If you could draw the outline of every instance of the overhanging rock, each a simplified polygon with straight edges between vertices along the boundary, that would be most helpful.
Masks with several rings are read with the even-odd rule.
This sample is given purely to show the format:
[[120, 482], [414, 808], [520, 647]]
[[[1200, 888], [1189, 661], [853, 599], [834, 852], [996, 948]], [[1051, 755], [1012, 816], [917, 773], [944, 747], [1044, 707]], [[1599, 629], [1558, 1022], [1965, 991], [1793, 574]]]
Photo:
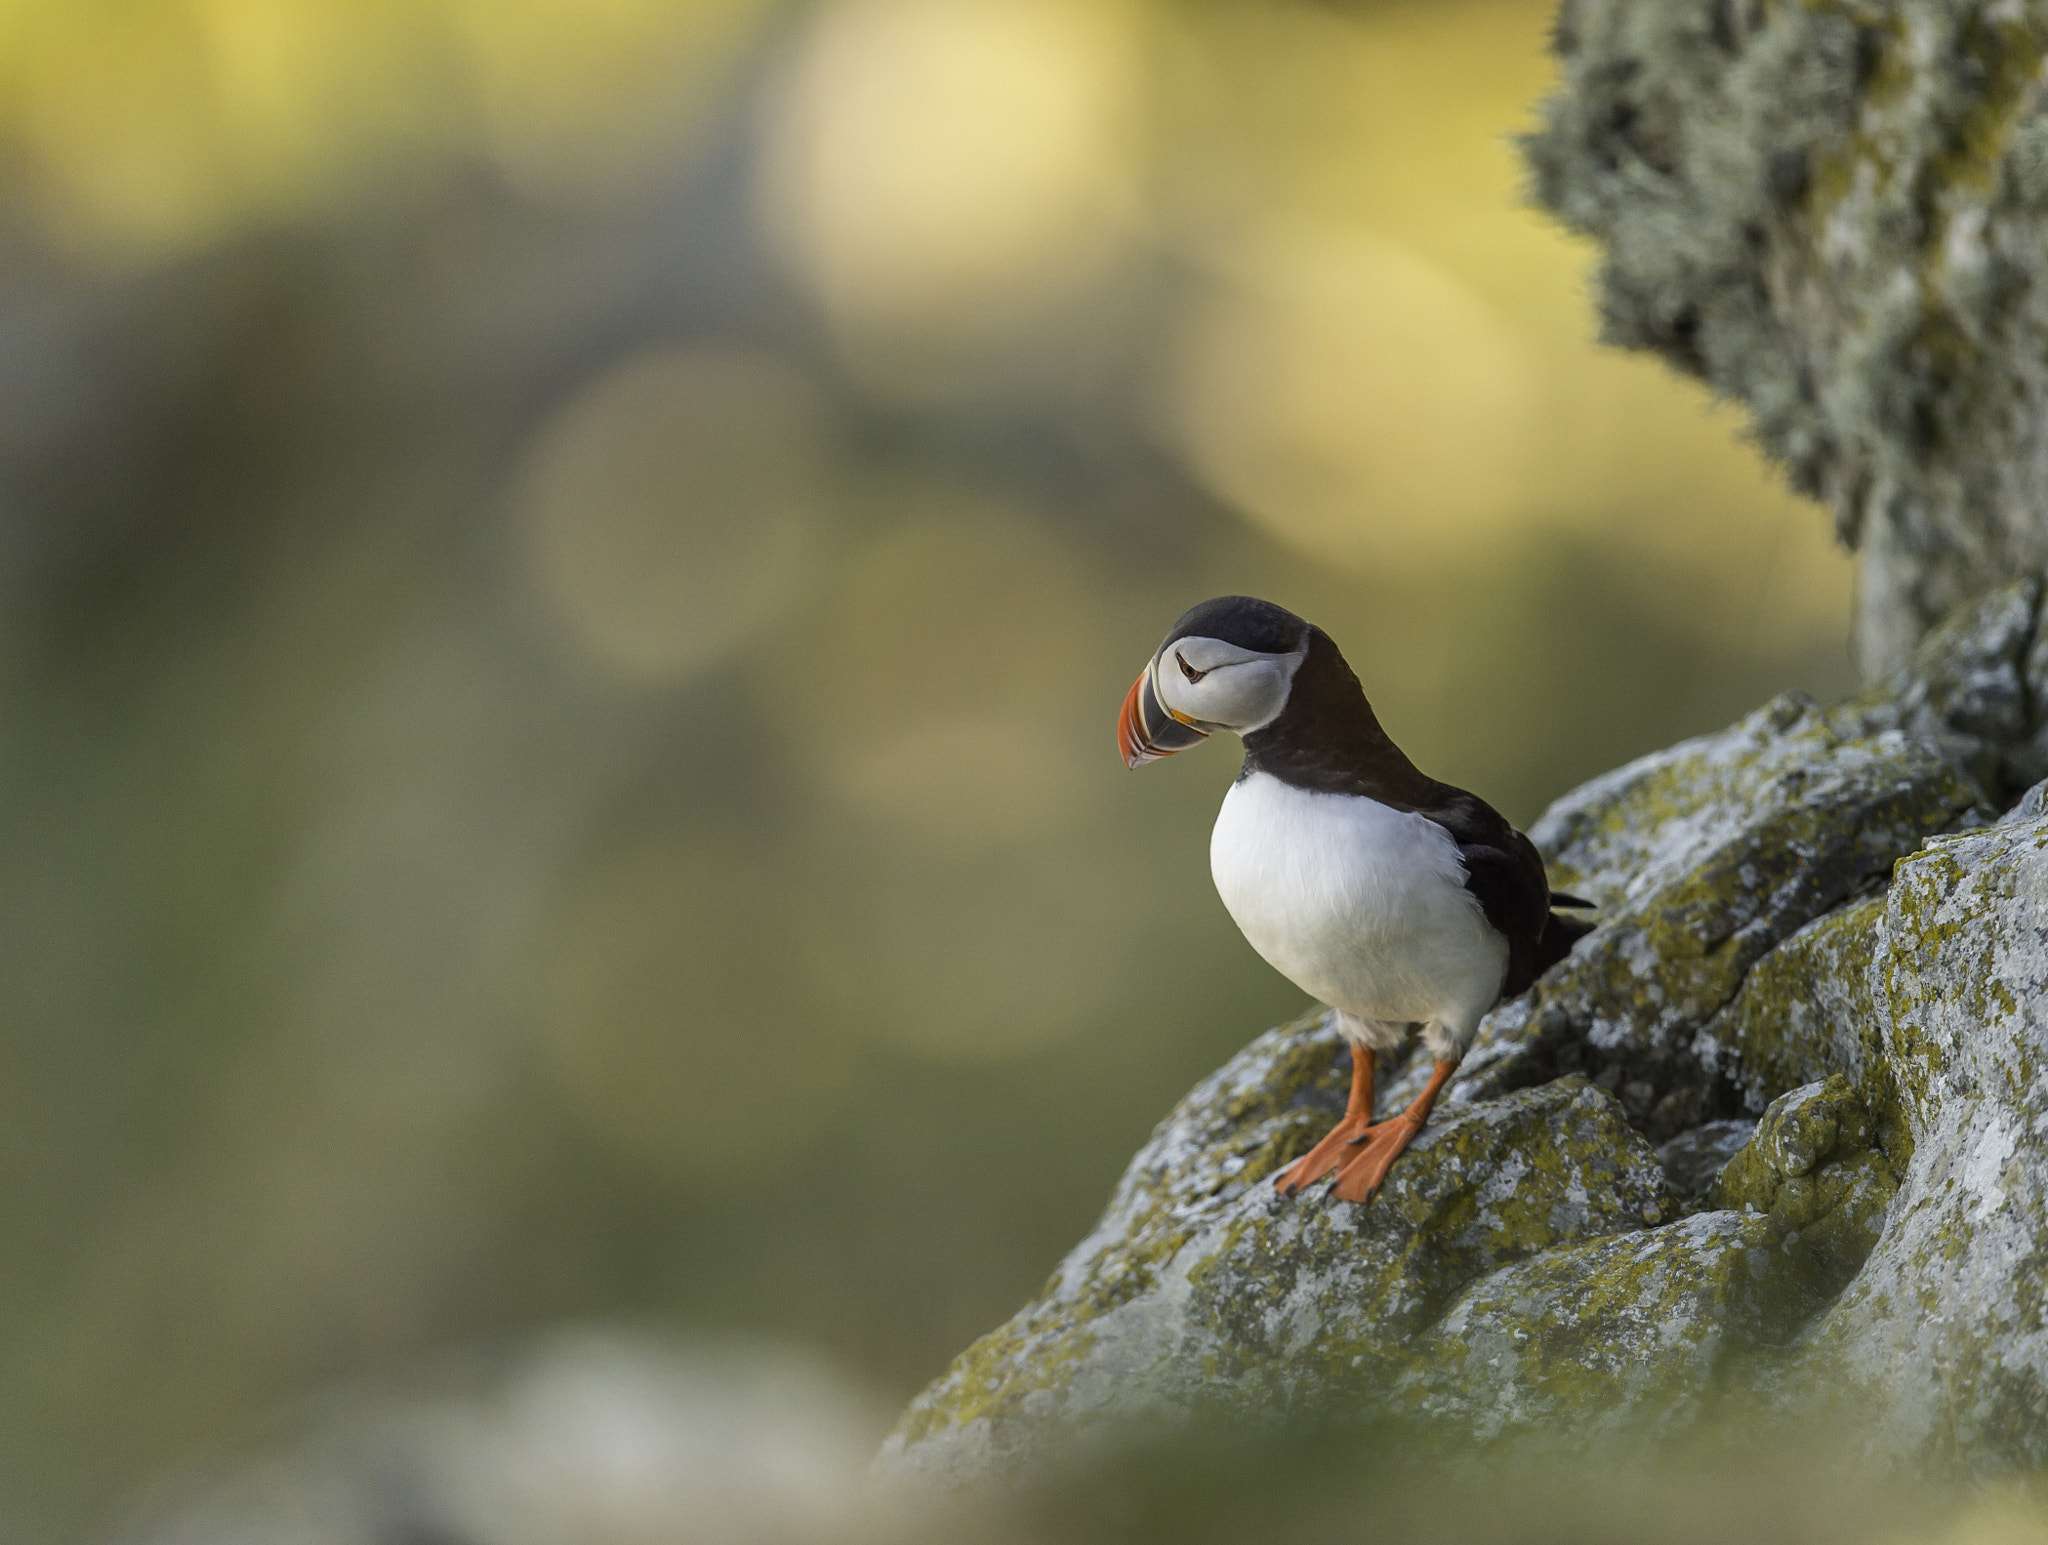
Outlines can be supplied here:
[[2048, 417], [2038, 410], [2048, 382], [2048, 23], [2040, 7], [1997, 0], [1562, 0], [1553, 37], [1562, 77], [1526, 147], [1537, 201], [1604, 249], [1597, 292], [1607, 341], [1650, 351], [1748, 407], [1755, 437], [1802, 491], [1830, 502], [1841, 535], [1864, 549], [1857, 637], [1867, 670], [1897, 666], [1929, 628], [1973, 597], [2048, 563]]

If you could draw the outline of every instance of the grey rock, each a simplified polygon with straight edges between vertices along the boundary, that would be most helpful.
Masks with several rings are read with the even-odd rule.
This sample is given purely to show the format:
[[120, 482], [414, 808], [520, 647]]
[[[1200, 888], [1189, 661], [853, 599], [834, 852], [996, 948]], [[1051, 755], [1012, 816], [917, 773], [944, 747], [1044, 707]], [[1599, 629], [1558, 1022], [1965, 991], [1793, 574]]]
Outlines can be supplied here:
[[[1560, 800], [1533, 831], [1560, 883], [1599, 903], [1599, 927], [1527, 995], [1493, 1012], [1439, 1112], [1371, 1208], [1273, 1193], [1270, 1177], [1317, 1138], [1342, 1108], [1349, 1058], [1322, 1016], [1266, 1034], [1190, 1094], [1133, 1161], [1102, 1219], [1029, 1306], [969, 1350], [912, 1404], [882, 1452], [883, 1471], [947, 1484], [1029, 1468], [1142, 1422], [1216, 1415], [1262, 1423], [1311, 1415], [1516, 1443], [1651, 1438], [1688, 1428], [1728, 1393], [1795, 1416], [1852, 1388], [1851, 1416], [1899, 1455], [1959, 1452], [1981, 1466], [2048, 1455], [2048, 1044], [2048, 816], [2008, 806], [2014, 753], [2039, 737], [2031, 669], [2040, 588], [2028, 580], [1988, 594], [1938, 630], [1884, 686], [1834, 711], [1784, 697], [1727, 730], [1643, 759]], [[1415, 1066], [1381, 1092], [1389, 1109], [1423, 1076]]]
[[[1881, 688], [1832, 712], [1790, 693], [1727, 729], [1645, 757], [1565, 795], [1531, 829], [1560, 886], [1599, 902], [1599, 927], [1529, 993], [1495, 1011], [1482, 1026], [1451, 1099], [1483, 1099], [1572, 1070], [1623, 1093], [1632, 1119], [1657, 1142], [1715, 1115], [1733, 1115], [1725, 1084], [1746, 1047], [1755, 1066], [1740, 1092], [1752, 1111], [1782, 1088], [1826, 1070], [1802, 1050], [1775, 1062], [1755, 1056], [1766, 1038], [1755, 1028], [1771, 979], [1731, 1011], [1747, 980], [1781, 942], [1887, 877], [1894, 863], [1936, 832], [1993, 819], [2006, 750], [2028, 738], [2031, 721], [2009, 705], [2034, 628], [2039, 587], [2029, 579], [1990, 594], [1941, 630]], [[1821, 1011], [1814, 1026], [1853, 1022]], [[1422, 1075], [1419, 1069], [1393, 1093], [1406, 1096]], [[1807, 951], [1826, 949], [1830, 938], [1813, 938]]]
[[1829, 1099], [1828, 1085], [1817, 1081], [1786, 1094], [1767, 1111], [1768, 1121], [1761, 1124], [1757, 1139], [1761, 1154], [1780, 1175], [1791, 1178], [1807, 1175], [1835, 1148], [1840, 1131], [1839, 1101]]
[[2048, 563], [2048, 419], [2037, 408], [2048, 386], [2048, 100], [2042, 84], [2040, 12], [1995, 0], [1777, 5], [1754, 0], [1564, 0], [1554, 37], [1562, 78], [1526, 148], [1538, 201], [1603, 247], [1599, 303], [1608, 340], [1650, 351], [1750, 408], [1755, 438], [1801, 489], [1830, 503], [1839, 532], [1864, 550], [1858, 634], [1866, 671], [1879, 677], [1903, 662], [1926, 631], [1971, 597]]
[[1773, 1258], [1774, 1230], [1765, 1217], [1722, 1211], [1695, 1214], [1661, 1229], [1635, 1232], [1572, 1249], [1550, 1251], [1491, 1275], [1459, 1298], [1432, 1333], [1426, 1370], [1413, 1379], [1422, 1416], [1488, 1440], [1509, 1433], [1569, 1425], [1580, 1438], [1665, 1437], [1699, 1419], [1701, 1391], [1709, 1388], [1730, 1357], [1750, 1345], [1778, 1264]]
[[251, 1448], [158, 1487], [114, 1538], [122, 1545], [367, 1545], [371, 1542], [464, 1545], [878, 1545], [946, 1538], [916, 1512], [870, 1490], [864, 1472], [878, 1424], [871, 1392], [801, 1349], [756, 1342], [685, 1343], [619, 1331], [579, 1330], [384, 1387], [339, 1387], [261, 1435]]
[[1735, 1085], [1748, 1109], [1759, 1112], [1785, 1092], [1840, 1071], [1859, 1083], [1882, 1056], [1876, 1044], [1878, 1025], [1869, 974], [1884, 904], [1882, 893], [1857, 899], [1807, 924], [1758, 962], [1733, 1000], [1704, 1026], [1692, 1042], [1701, 1067]]
[[914, 1402], [884, 1449], [882, 1464], [946, 1484], [1046, 1462], [1103, 1431], [1127, 1430], [1135, 1422], [1214, 1413], [1256, 1419], [1324, 1410], [1378, 1418], [1406, 1409], [1391, 1393], [1417, 1365], [1416, 1341], [1462, 1290], [1507, 1263], [1556, 1246], [1645, 1229], [1673, 1211], [1655, 1155], [1627, 1125], [1615, 1100], [1580, 1079], [1564, 1079], [1480, 1105], [1446, 1111], [1423, 1132], [1371, 1207], [1329, 1200], [1323, 1191], [1283, 1199], [1270, 1184], [1278, 1160], [1313, 1143], [1330, 1117], [1298, 1097], [1309, 1083], [1329, 1084], [1335, 1033], [1322, 1016], [1263, 1036], [1188, 1096], [1135, 1159], [1099, 1227], [1069, 1255], [1036, 1301], [966, 1352]]
[[2032, 820], [2048, 813], [2048, 778], [2030, 787], [2018, 802], [2000, 817], [2000, 824], [2016, 821]]
[[2004, 583], [1960, 608], [1928, 636], [1911, 661], [1879, 687], [1835, 711], [1832, 718], [1843, 734], [1868, 735], [1894, 728], [1943, 747], [1969, 770], [1990, 797], [2022, 788], [2046, 773], [2034, 706], [2045, 683], [2038, 674], [2044, 663], [2037, 636], [2042, 588], [2035, 579]]
[[1897, 1081], [1911, 1148], [1882, 1236], [1851, 1286], [1810, 1335], [1816, 1379], [1845, 1379], [1874, 1417], [1878, 1439], [1898, 1453], [1944, 1458], [1970, 1470], [2048, 1461], [2048, 1091], [2048, 817], [2034, 817], [1936, 841], [1901, 865], [1886, 906], [1873, 974], [1880, 986], [1885, 1051]]
[[1656, 1151], [1672, 1191], [1683, 1202], [1696, 1202], [1707, 1198], [1728, 1162], [1749, 1142], [1758, 1123], [1741, 1117], [1709, 1121], [1687, 1130], [1663, 1143]]
[[1752, 1140], [1725, 1165], [1710, 1196], [1713, 1204], [1767, 1220], [1777, 1265], [1751, 1330], [1758, 1340], [1783, 1340], [1828, 1305], [1860, 1268], [1880, 1237], [1888, 1207], [1898, 1188], [1894, 1156], [1903, 1151], [1898, 1131], [1885, 1125], [1855, 1084], [1838, 1073], [1780, 1096], [1759, 1121]]

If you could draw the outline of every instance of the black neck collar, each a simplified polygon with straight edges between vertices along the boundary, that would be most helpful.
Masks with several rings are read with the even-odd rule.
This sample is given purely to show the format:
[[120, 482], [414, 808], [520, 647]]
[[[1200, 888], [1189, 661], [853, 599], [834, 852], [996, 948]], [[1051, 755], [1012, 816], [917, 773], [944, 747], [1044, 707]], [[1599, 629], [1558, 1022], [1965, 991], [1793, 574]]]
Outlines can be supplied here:
[[1245, 773], [1263, 772], [1293, 786], [1311, 791], [1363, 795], [1403, 811], [1437, 807], [1452, 790], [1421, 773], [1380, 726], [1356, 677], [1333, 642], [1318, 628], [1310, 627], [1307, 652], [1294, 676], [1286, 707], [1268, 726], [1244, 736]]

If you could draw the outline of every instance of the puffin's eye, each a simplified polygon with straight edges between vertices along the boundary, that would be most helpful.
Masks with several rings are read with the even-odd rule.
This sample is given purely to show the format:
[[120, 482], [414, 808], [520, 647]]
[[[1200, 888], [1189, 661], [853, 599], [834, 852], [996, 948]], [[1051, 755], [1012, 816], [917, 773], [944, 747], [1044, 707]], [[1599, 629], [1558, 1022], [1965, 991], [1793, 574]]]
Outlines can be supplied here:
[[1191, 667], [1180, 652], [1176, 651], [1175, 660], [1185, 678], [1191, 683], [1198, 682], [1211, 672], [1207, 670], [1197, 670]]

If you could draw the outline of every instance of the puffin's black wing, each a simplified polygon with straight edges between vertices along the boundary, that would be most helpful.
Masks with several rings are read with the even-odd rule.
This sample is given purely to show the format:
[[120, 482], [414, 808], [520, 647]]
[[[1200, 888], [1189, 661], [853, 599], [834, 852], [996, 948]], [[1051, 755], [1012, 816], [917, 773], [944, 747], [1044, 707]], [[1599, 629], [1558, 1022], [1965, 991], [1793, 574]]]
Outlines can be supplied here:
[[1520, 854], [1489, 844], [1460, 844], [1466, 872], [1466, 887], [1478, 900], [1488, 922], [1508, 940], [1509, 962], [1501, 996], [1510, 998], [1525, 990], [1538, 976], [1537, 949], [1548, 921], [1547, 888], [1539, 863], [1531, 883], [1531, 870]]
[[1476, 796], [1460, 794], [1441, 809], [1421, 812], [1445, 828], [1458, 844], [1467, 888], [1478, 901], [1489, 924], [1504, 936], [1509, 946], [1509, 965], [1502, 991], [1503, 999], [1523, 993], [1543, 971], [1566, 955], [1575, 941], [1593, 927], [1589, 922], [1554, 915], [1550, 909], [1554, 900], [1565, 905], [1590, 905], [1572, 897], [1552, 897], [1542, 861], [1532, 841]]

